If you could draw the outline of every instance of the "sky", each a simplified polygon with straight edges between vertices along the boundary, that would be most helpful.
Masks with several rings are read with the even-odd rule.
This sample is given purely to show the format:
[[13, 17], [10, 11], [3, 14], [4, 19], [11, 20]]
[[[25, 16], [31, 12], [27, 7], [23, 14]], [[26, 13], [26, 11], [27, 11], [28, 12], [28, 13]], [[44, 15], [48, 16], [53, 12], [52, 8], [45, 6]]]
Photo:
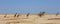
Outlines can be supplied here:
[[0, 13], [38, 13], [43, 11], [47, 13], [55, 13], [60, 12], [60, 0], [0, 0]]

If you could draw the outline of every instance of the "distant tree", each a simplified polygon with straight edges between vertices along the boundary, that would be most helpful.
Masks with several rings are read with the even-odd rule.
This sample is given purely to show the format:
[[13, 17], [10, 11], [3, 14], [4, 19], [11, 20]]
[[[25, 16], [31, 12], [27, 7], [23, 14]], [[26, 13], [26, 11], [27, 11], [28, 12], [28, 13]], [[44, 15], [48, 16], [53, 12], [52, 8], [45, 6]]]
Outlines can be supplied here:
[[57, 11], [56, 16], [58, 16], [59, 12], [58, 13]]
[[38, 15], [41, 17], [46, 13], [44, 12], [40, 12]]
[[28, 17], [30, 13], [29, 13], [25, 16], [27, 16], [27, 19]]
[[21, 16], [19, 15], [18, 13], [17, 17]]
[[7, 14], [5, 14], [4, 18], [6, 18]]
[[14, 16], [15, 18], [17, 16], [17, 12]]

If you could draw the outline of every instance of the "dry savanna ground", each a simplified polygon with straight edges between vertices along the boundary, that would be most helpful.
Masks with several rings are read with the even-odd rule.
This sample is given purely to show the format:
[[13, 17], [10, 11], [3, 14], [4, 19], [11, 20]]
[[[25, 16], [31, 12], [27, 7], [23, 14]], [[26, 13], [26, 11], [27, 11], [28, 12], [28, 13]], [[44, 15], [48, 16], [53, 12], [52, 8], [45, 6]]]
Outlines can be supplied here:
[[41, 17], [36, 14], [30, 14], [28, 17], [27, 14], [16, 14], [19, 16], [15, 16], [15, 14], [0, 14], [0, 24], [60, 24], [60, 13], [59, 15], [53, 14], [45, 14], [42, 16]]

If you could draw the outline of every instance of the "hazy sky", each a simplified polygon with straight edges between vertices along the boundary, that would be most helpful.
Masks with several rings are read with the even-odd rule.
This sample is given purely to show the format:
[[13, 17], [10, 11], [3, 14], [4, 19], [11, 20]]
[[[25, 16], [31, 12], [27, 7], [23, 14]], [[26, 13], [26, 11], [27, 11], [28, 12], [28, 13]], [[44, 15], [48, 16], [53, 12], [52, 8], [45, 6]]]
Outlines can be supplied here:
[[17, 13], [15, 12], [20, 13], [39, 13], [41, 11], [45, 11], [47, 13], [55, 13], [60, 12], [60, 0], [0, 0], [0, 13]]

